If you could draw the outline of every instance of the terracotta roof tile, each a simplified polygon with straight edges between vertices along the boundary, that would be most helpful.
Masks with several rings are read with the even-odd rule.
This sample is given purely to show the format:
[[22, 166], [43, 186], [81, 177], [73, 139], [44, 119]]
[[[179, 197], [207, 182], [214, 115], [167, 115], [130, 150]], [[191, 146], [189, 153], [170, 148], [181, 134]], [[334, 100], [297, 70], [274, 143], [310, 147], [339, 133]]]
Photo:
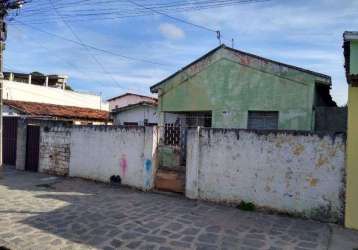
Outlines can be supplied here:
[[49, 104], [32, 102], [17, 101], [11, 100], [4, 100], [4, 104], [20, 111], [28, 115], [40, 117], [52, 117], [68, 119], [90, 120], [97, 121], [109, 121], [109, 112], [105, 111], [95, 110], [97, 109], [84, 108], [69, 106]]

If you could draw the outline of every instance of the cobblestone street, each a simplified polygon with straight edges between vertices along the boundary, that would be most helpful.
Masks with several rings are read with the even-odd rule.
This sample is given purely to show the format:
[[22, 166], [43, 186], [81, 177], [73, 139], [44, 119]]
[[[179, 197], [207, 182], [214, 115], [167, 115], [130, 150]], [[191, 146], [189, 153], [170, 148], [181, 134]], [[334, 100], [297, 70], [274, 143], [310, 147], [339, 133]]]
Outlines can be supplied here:
[[112, 188], [108, 185], [76, 179], [51, 177], [43, 174], [20, 172], [8, 169], [3, 171], [0, 181], [0, 246], [4, 245], [12, 249], [139, 249], [273, 249], [327, 249], [332, 239], [331, 234], [332, 230], [330, 225], [311, 221], [260, 213], [246, 212], [230, 207], [195, 201], [191, 201], [179, 196], [172, 196], [161, 194], [140, 192], [126, 188]]

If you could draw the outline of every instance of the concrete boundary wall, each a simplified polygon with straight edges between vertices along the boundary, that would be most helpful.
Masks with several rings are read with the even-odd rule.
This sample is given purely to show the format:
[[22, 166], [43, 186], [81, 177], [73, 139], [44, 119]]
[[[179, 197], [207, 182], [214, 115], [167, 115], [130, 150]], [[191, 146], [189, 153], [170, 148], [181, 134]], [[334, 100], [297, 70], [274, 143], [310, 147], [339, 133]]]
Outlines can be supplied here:
[[155, 127], [127, 127], [105, 126], [95, 126], [89, 127], [75, 126], [72, 128], [71, 143], [70, 170], [70, 176], [79, 177], [105, 182], [109, 182], [111, 175], [120, 175], [122, 179], [122, 184], [146, 190], [153, 188], [156, 159], [156, 143], [157, 131]]
[[56, 175], [63, 176], [69, 176], [69, 168], [71, 148], [70, 141], [71, 143], [71, 127], [65, 125], [61, 125], [54, 123], [49, 122], [47, 123], [42, 123], [40, 126], [40, 144], [39, 167], [39, 172]]
[[145, 190], [149, 190], [153, 188], [154, 184], [154, 176], [157, 164], [157, 127], [132, 127], [110, 126], [72, 126], [61, 122], [29, 121], [20, 119], [18, 123], [17, 154], [16, 169], [25, 170], [26, 146], [26, 130], [28, 124], [35, 124], [40, 126], [40, 131], [39, 172], [63, 176], [79, 177], [104, 182], [109, 182], [112, 175], [117, 175], [121, 176], [122, 184]]
[[209, 129], [199, 129], [188, 130], [186, 194], [189, 198], [222, 202], [237, 203], [242, 201], [254, 203], [256, 206], [326, 221], [339, 222], [343, 219], [344, 201], [345, 155], [345, 135], [319, 135], [310, 133], [270, 131], [258, 132], [245, 130]]

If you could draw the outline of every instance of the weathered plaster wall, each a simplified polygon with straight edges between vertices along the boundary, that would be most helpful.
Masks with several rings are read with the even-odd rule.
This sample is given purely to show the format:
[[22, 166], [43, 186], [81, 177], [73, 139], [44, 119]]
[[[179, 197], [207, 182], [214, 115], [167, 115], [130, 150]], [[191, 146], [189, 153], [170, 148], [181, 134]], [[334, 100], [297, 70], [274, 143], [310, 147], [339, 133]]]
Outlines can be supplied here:
[[[154, 174], [158, 164], [157, 155], [158, 129], [155, 127], [135, 127], [131, 128], [114, 126], [72, 126], [56, 122], [47, 122], [35, 121], [40, 127], [40, 138], [39, 171], [51, 174], [76, 177], [81, 177], [105, 182], [109, 182], [111, 175], [120, 175], [122, 179], [123, 184], [147, 190], [151, 189], [154, 184]], [[33, 122], [26, 120], [19, 119], [18, 126], [17, 155], [16, 168], [20, 170], [25, 170], [26, 148], [26, 132], [27, 124]]]
[[84, 127], [81, 126], [72, 128], [71, 143], [70, 170], [70, 176], [86, 178], [105, 182], [109, 182], [111, 175], [120, 175], [122, 179], [123, 184], [147, 190], [153, 188], [154, 178], [153, 179], [156, 164], [155, 160], [157, 136], [157, 129], [149, 127], [134, 127], [130, 128], [111, 126], [102, 126]]
[[358, 231], [358, 194], [357, 196], [358, 188], [358, 87], [349, 86], [348, 109], [348, 127], [347, 150], [347, 181], [346, 204], [346, 210], [345, 225], [350, 228], [357, 229]]
[[186, 195], [191, 198], [198, 198], [208, 200], [230, 202], [236, 203], [241, 201], [252, 202], [260, 207], [265, 207], [281, 211], [300, 214], [308, 217], [332, 221], [340, 221], [343, 217], [343, 204], [345, 156], [345, 136], [321, 136], [310, 134], [288, 134], [284, 132], [271, 133], [267, 132], [262, 134], [245, 130], [202, 129], [198, 131], [192, 128], [188, 133], [187, 158], [187, 172]]
[[260, 60], [246, 56], [233, 54], [227, 50], [222, 49], [198, 64], [169, 80], [161, 89], [159, 107], [161, 111], [171, 112], [180, 111], [213, 111], [213, 127], [230, 128], [246, 128], [248, 110], [271, 111], [279, 111], [279, 129], [313, 130], [313, 116], [312, 109], [314, 97], [314, 84], [316, 80], [325, 81], [313, 75], [290, 68], [270, 63], [264, 63]]
[[40, 147], [39, 168], [39, 172], [42, 172], [55, 175], [66, 176], [69, 174], [69, 164], [71, 149], [70, 150], [71, 134], [71, 128], [67, 126], [57, 125], [53, 126], [50, 122], [49, 124], [42, 124], [40, 131]]

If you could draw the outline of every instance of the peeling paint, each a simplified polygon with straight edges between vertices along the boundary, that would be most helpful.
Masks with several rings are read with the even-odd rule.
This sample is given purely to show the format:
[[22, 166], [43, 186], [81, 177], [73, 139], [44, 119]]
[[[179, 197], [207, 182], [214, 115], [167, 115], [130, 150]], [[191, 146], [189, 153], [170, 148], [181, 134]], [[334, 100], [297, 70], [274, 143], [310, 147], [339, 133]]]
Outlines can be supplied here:
[[320, 155], [318, 161], [317, 159], [316, 167], [319, 168], [328, 163], [328, 158], [324, 156], [321, 154]]
[[[249, 200], [259, 207], [266, 207], [271, 209], [334, 222], [340, 221], [343, 216], [344, 199], [341, 194], [344, 189], [345, 159], [345, 135], [320, 134], [292, 131], [255, 131], [239, 129], [205, 129], [200, 129], [200, 137], [196, 130], [188, 130], [187, 175], [186, 191], [191, 198], [234, 203], [238, 203], [242, 200]], [[236, 140], [239, 132], [241, 140]], [[322, 209], [321, 214], [317, 209]], [[210, 142], [208, 139], [210, 133]]]
[[299, 145], [294, 146], [293, 151], [292, 150], [293, 154], [295, 154], [297, 156], [301, 154], [302, 154], [302, 153], [304, 150], [305, 149], [303, 145], [297, 144]]
[[316, 187], [318, 182], [318, 178], [314, 178], [310, 177], [309, 179], [309, 183], [310, 187]]

